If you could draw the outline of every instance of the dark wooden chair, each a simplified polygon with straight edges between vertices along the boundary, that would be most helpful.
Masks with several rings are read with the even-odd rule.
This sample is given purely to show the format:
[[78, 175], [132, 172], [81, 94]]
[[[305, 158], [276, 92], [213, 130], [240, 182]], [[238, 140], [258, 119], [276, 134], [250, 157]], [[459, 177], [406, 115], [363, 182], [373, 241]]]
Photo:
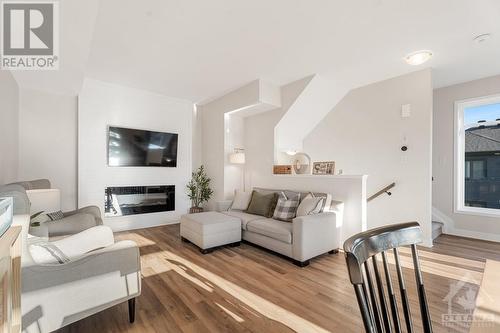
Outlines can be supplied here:
[[[349, 238], [344, 244], [345, 255], [351, 283], [353, 284], [358, 303], [366, 332], [373, 333], [403, 332], [398, 310], [398, 306], [387, 259], [387, 251], [393, 251], [398, 282], [401, 298], [401, 302], [407, 333], [414, 332], [410, 307], [399, 255], [398, 248], [404, 246], [410, 246], [411, 250], [418, 294], [423, 328], [424, 332], [432, 332], [432, 328], [416, 244], [422, 242], [422, 234], [419, 225], [416, 221], [377, 228], [360, 233]], [[385, 279], [386, 293], [382, 278]], [[378, 267], [381, 263], [383, 266], [382, 270]], [[381, 256], [381, 262], [376, 257]]]

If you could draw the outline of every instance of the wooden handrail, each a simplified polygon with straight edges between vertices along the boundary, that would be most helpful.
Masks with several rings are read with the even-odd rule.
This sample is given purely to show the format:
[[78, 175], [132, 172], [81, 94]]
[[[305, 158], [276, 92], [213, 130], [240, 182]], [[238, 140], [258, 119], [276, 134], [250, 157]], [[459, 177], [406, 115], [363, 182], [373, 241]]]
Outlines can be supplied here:
[[389, 194], [387, 195], [392, 195], [392, 193], [388, 191], [397, 185], [395, 184], [397, 183], [393, 182], [371, 196], [367, 199], [367, 203], [368, 202], [372, 200], [385, 193]]

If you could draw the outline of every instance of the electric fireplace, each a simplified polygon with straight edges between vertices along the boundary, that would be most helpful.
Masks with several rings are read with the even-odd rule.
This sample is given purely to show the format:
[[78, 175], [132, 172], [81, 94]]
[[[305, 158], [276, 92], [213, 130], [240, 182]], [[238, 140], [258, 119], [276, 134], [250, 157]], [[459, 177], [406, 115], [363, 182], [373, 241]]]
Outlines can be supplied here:
[[112, 217], [170, 211], [175, 210], [175, 185], [158, 185], [156, 186], [136, 186], [114, 187], [108, 187], [105, 189], [104, 214], [105, 217]]

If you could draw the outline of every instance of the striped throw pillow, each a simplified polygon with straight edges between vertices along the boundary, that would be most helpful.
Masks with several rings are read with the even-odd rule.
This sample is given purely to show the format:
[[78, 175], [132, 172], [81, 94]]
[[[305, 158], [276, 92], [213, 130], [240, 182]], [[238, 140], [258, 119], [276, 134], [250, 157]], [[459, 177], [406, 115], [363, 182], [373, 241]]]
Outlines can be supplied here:
[[55, 211], [57, 212], [47, 213], [47, 215], [51, 221], [59, 220], [64, 218], [64, 215], [62, 211]]
[[275, 219], [287, 222], [291, 222], [296, 216], [297, 209], [299, 205], [300, 201], [300, 193], [298, 193], [290, 197], [290, 198], [286, 196], [284, 192], [281, 192], [273, 215], [273, 219]]

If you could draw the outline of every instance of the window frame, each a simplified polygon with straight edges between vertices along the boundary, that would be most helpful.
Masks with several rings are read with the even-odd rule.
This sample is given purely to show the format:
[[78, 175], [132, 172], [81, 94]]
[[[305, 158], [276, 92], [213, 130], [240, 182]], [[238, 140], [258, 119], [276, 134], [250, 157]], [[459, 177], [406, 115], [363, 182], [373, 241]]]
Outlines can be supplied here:
[[[500, 104], [500, 94], [485, 96], [455, 101], [454, 106], [454, 190], [454, 212], [460, 214], [465, 214], [492, 217], [500, 217], [500, 209], [475, 207], [465, 206], [465, 137], [464, 110], [467, 108], [491, 104]], [[472, 164], [471, 166], [471, 173], [472, 171]]]

